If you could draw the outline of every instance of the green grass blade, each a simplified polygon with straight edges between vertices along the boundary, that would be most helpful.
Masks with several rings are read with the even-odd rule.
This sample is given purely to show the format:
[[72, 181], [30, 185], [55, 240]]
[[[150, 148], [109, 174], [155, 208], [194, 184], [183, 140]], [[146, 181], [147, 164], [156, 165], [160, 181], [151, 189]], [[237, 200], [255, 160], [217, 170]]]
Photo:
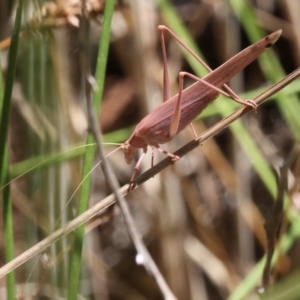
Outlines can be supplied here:
[[[23, 1], [21, 0], [18, 7], [16, 17], [14, 29], [12, 36], [12, 41], [9, 53], [8, 69], [7, 73], [5, 89], [3, 94], [3, 81], [2, 77], [0, 78], [1, 84], [1, 101], [0, 108], [1, 106], [0, 127], [0, 162], [1, 182], [1, 186], [9, 182], [9, 167], [7, 145], [6, 141], [9, 123], [11, 100], [15, 74], [20, 32], [22, 15]], [[4, 236], [5, 261], [7, 262], [11, 261], [14, 257], [13, 221], [12, 212], [12, 204], [10, 200], [10, 186], [6, 184], [6, 187], [2, 190], [3, 204], [2, 216], [3, 220]], [[11, 272], [6, 277], [7, 298], [12, 300], [16, 298], [15, 291], [15, 273]]]
[[[8, 183], [10, 179], [8, 164], [8, 160], [7, 147], [5, 150], [3, 166], [2, 173], [1, 184], [7, 184], [2, 190], [3, 206], [2, 214], [3, 220], [4, 237], [5, 259], [6, 262], [10, 262], [14, 257], [14, 243], [13, 220], [13, 210], [11, 201], [10, 196], [10, 186]], [[15, 294], [15, 272], [10, 272], [6, 277], [7, 298], [12, 300], [16, 299]]]
[[87, 148], [90, 147], [95, 148], [93, 144], [89, 145], [80, 145], [68, 150], [58, 153], [44, 154], [30, 158], [14, 164], [10, 168], [10, 174], [11, 180], [24, 175], [32, 171], [36, 171], [36, 170], [48, 167], [77, 158], [84, 155]]
[[[104, 19], [98, 55], [96, 73], [97, 90], [95, 91], [93, 96], [95, 113], [99, 111], [101, 101], [104, 87], [105, 75], [110, 38], [110, 28], [115, 2], [114, 0], [106, 1], [104, 15]], [[81, 257], [84, 234], [84, 226], [81, 226], [76, 229], [74, 236], [74, 242], [72, 254], [68, 290], [68, 299], [76, 299], [79, 285], [81, 266]], [[91, 175], [85, 181], [81, 187], [78, 211], [78, 215], [82, 213], [87, 209], [89, 200], [91, 180]], [[86, 150], [84, 161], [82, 178], [85, 178], [92, 168], [96, 149], [91, 147]], [[90, 133], [87, 139], [87, 145], [95, 142], [93, 137]]]
[[2, 170], [4, 158], [5, 148], [8, 129], [12, 92], [16, 67], [17, 54], [18, 50], [19, 40], [19, 36], [21, 24], [22, 10], [22, 5], [23, 1], [19, 1], [19, 6], [17, 12], [15, 25], [12, 37], [12, 41], [11, 46], [9, 52], [9, 57], [8, 68], [5, 87], [3, 101], [1, 106], [2, 106], [0, 125], [0, 170]]

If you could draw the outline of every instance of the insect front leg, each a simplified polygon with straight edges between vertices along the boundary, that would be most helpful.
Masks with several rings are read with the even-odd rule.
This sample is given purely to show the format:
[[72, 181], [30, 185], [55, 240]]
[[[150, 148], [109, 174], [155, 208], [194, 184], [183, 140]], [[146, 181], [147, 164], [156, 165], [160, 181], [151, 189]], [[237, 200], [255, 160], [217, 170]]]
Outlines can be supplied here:
[[129, 188], [128, 186], [127, 192], [128, 192], [134, 188], [135, 186], [134, 180], [138, 171], [140, 168], [142, 161], [144, 157], [147, 152], [147, 148], [143, 149], [143, 152], [139, 159], [134, 168], [134, 170], [129, 183]]

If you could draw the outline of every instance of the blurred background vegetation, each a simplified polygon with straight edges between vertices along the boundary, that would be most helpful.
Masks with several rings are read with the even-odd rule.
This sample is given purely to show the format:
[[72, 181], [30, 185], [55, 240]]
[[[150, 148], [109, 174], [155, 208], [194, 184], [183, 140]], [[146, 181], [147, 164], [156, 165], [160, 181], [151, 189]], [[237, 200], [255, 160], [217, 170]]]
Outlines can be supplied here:
[[[296, 80], [257, 110], [249, 114], [129, 194], [126, 198], [139, 230], [150, 252], [177, 299], [300, 299], [299, 272], [300, 205], [299, 200], [299, 149], [297, 145], [300, 135], [299, 81]], [[97, 67], [99, 43], [103, 24], [105, 0], [86, 0], [90, 35], [81, 30], [82, 11], [80, 0], [50, 1], [24, 1], [19, 44], [17, 48], [15, 77], [8, 77], [13, 55], [8, 56], [18, 2], [3, 0], [0, 4], [0, 19], [1, 61], [3, 80], [0, 85], [1, 102], [9, 85], [13, 85], [9, 118], [1, 113], [1, 126], [7, 118], [8, 133], [5, 145], [9, 159], [3, 153], [0, 247], [1, 266], [77, 216], [82, 169], [87, 165], [83, 158], [88, 130], [85, 97], [85, 75], [81, 54], [89, 48], [88, 58], [94, 75]], [[162, 102], [162, 60], [157, 26], [162, 23], [170, 28], [205, 59], [213, 69], [246, 47], [273, 31], [283, 29], [282, 36], [274, 47], [229, 82], [231, 87], [244, 99], [252, 98], [300, 66], [300, 2], [291, 0], [272, 1], [218, 0], [157, 1], [118, 0], [114, 7], [103, 99], [98, 115], [105, 142], [122, 143], [129, 137], [138, 121]], [[163, 299], [162, 295], [154, 280], [143, 267], [136, 264], [136, 252], [129, 237], [118, 207], [113, 206], [100, 213], [87, 223], [81, 257], [79, 254], [78, 282], [70, 267], [76, 248], [73, 234], [66, 236], [0, 280], [0, 299], [64, 299], [73, 292], [80, 299]], [[172, 95], [178, 92], [178, 72], [184, 70], [202, 76], [206, 73], [170, 38], [166, 36]], [[194, 123], [198, 135], [239, 106], [221, 96], [204, 111]], [[86, 192], [91, 207], [111, 193], [101, 170], [98, 166], [93, 172], [90, 192]], [[121, 149], [108, 158], [122, 186], [129, 181], [135, 164], [126, 165]], [[188, 127], [163, 148], [171, 152], [194, 138]], [[144, 160], [141, 171], [150, 168], [150, 153]], [[266, 253], [273, 259], [270, 273], [266, 267]], [[165, 158], [157, 152], [155, 162]], [[107, 146], [107, 154], [117, 146]], [[14, 180], [9, 186], [3, 187], [9, 180]]]

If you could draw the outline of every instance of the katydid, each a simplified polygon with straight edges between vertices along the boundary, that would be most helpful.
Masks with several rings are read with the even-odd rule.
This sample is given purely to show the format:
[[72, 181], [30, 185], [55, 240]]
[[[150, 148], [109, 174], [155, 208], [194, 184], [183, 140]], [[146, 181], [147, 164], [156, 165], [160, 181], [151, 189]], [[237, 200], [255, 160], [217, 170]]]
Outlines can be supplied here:
[[[251, 107], [255, 109], [256, 107], [252, 101], [243, 101], [225, 84], [235, 75], [243, 69], [277, 41], [281, 34], [281, 30], [272, 33], [261, 40], [243, 50], [230, 59], [213, 71], [193, 52], [167, 27], [160, 25], [158, 28], [160, 32], [160, 37], [162, 46], [164, 78], [163, 91], [164, 102], [154, 110], [141, 120], [130, 137], [121, 147], [124, 151], [125, 159], [128, 164], [131, 162], [138, 148], [142, 148], [143, 152], [135, 167], [130, 183], [130, 188], [143, 158], [147, 151], [149, 145], [153, 150], [156, 149], [170, 157], [173, 162], [177, 161], [179, 157], [160, 148], [159, 144], [163, 144], [169, 141], [189, 124], [205, 109], [208, 104], [216, 99], [220, 94], [224, 94], [235, 101]], [[166, 52], [163, 31], [166, 31], [173, 37], [201, 63], [210, 73], [201, 79], [187, 72], [179, 72], [179, 92], [171, 98], [169, 84]], [[184, 79], [185, 75], [197, 81], [193, 84], [184, 90], [183, 86]], [[218, 89], [223, 86], [227, 92]]]

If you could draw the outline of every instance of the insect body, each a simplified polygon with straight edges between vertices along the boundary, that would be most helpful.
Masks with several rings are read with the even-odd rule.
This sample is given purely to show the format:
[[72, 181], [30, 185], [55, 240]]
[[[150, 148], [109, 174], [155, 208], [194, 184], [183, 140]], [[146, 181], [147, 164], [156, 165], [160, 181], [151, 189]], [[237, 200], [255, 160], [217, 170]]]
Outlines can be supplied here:
[[[147, 150], [148, 146], [155, 148], [168, 155], [174, 162], [180, 158], [172, 154], [161, 149], [159, 145], [169, 141], [182, 130], [205, 109], [207, 105], [218, 97], [220, 93], [224, 93], [220, 88], [235, 75], [253, 61], [268, 48], [272, 46], [277, 40], [281, 33], [281, 29], [267, 36], [263, 39], [245, 49], [216, 69], [212, 71], [202, 79], [196, 77], [188, 73], [182, 72], [178, 75], [183, 79], [184, 76], [190, 76], [198, 81], [186, 89], [183, 89], [183, 84], [180, 84], [179, 93], [164, 102], [154, 110], [141, 120], [130, 137], [122, 146], [125, 155], [125, 159], [128, 164], [131, 162], [138, 148], [143, 148], [143, 157]], [[251, 102], [244, 102], [244, 105], [251, 106], [255, 108]], [[134, 169], [138, 170], [141, 158]], [[167, 72], [166, 67], [166, 62], [164, 62], [164, 72]], [[234, 100], [239, 101], [230, 95]], [[134, 173], [132, 180], [136, 174]]]

